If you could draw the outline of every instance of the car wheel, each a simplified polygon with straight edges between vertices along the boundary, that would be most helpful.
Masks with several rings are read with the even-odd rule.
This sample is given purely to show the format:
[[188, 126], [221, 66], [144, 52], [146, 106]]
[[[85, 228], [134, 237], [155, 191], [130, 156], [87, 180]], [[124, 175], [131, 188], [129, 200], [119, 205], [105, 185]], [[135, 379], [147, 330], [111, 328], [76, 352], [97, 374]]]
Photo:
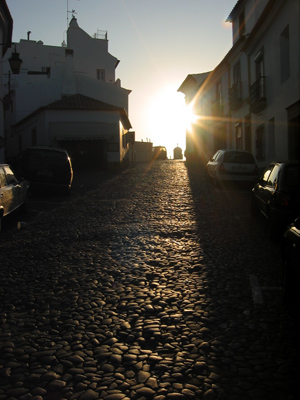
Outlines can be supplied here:
[[27, 213], [28, 209], [29, 202], [29, 198], [28, 193], [25, 200], [25, 201], [20, 208], [21, 213], [24, 214], [22, 213]]

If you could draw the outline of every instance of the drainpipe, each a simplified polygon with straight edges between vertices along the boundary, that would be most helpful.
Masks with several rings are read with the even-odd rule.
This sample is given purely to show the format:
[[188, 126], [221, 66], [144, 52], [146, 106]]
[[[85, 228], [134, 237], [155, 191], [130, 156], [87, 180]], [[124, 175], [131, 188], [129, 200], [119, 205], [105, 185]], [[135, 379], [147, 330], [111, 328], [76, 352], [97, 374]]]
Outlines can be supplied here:
[[[229, 95], [228, 96], [228, 113], [229, 119], [228, 117], [229, 127], [229, 148], [231, 148], [232, 134], [232, 121], [230, 108]], [[231, 79], [230, 68], [230, 64], [227, 60], [226, 63], [226, 64], [228, 71], [228, 94], [231, 87]]]
[[250, 126], [251, 138], [251, 151], [254, 155], [255, 153], [253, 146], [253, 138], [254, 136], [252, 131], [251, 112], [251, 73], [251, 68], [250, 57], [251, 56], [247, 55], [247, 59], [248, 77], [248, 93], [249, 103], [248, 101], [249, 107], [249, 114], [248, 112], [249, 117], [249, 121], [246, 122], [248, 122]]

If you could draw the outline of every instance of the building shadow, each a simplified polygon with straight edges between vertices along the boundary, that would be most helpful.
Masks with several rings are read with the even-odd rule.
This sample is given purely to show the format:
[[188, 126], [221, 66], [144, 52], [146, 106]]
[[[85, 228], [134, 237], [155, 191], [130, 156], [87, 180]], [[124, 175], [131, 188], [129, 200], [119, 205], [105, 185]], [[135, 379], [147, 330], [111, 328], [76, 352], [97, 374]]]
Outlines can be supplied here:
[[[198, 260], [190, 266], [191, 280], [198, 282], [201, 302], [194, 312], [199, 316], [199, 323], [203, 330], [202, 341], [199, 346], [206, 349], [202, 353], [202, 359], [208, 367], [206, 380], [214, 370], [220, 383], [215, 396], [223, 394], [224, 398], [247, 399], [249, 395], [269, 399], [296, 399], [299, 395], [298, 381], [300, 372], [298, 363], [299, 349], [298, 331], [292, 316], [282, 301], [282, 269], [279, 245], [269, 240], [269, 232], [267, 224], [251, 216], [250, 207], [251, 187], [235, 185], [216, 187], [207, 180], [203, 168], [187, 167], [187, 170], [194, 207], [196, 236], [195, 251]], [[271, 388], [275, 383], [279, 364], [282, 371], [279, 384]]]

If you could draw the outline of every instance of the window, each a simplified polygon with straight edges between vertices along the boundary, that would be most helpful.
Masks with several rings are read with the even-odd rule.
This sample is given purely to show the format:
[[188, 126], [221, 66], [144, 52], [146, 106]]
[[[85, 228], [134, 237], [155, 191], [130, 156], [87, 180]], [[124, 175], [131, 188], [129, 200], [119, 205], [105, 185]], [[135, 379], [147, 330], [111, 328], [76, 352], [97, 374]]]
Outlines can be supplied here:
[[260, 125], [256, 130], [256, 159], [260, 161], [263, 161], [265, 158], [265, 132], [264, 125]]
[[233, 78], [234, 86], [236, 86], [237, 96], [239, 98], [241, 98], [241, 71], [240, 62], [239, 62], [235, 64], [233, 68]]
[[223, 152], [220, 151], [216, 152], [212, 158], [212, 161], [217, 161], [220, 156], [222, 153]]
[[289, 26], [287, 26], [282, 33], [280, 37], [280, 65], [281, 79], [281, 83], [285, 82], [290, 76], [290, 45], [289, 30]]
[[269, 169], [266, 169], [263, 175], [262, 180], [264, 184], [267, 184], [268, 180], [269, 177], [272, 170], [274, 166], [275, 165], [272, 165], [267, 168]]
[[268, 141], [269, 157], [275, 157], [275, 125], [274, 118], [273, 118], [268, 121]]
[[127, 147], [127, 137], [123, 132], [122, 137], [122, 145], [123, 149], [126, 149]]
[[280, 168], [278, 165], [275, 165], [271, 173], [268, 178], [268, 185], [274, 187], [275, 187], [278, 181], [278, 176]]
[[235, 125], [236, 142], [236, 149], [241, 150], [242, 150], [242, 126], [240, 122]]
[[251, 127], [250, 116], [247, 116], [245, 119], [245, 150], [251, 152], [252, 152], [252, 142]]
[[36, 146], [37, 142], [37, 130], [35, 126], [33, 129], [32, 127], [31, 138], [32, 146]]
[[262, 48], [256, 55], [254, 60], [255, 62], [255, 72], [256, 80], [264, 76], [264, 51]]
[[6, 183], [6, 178], [3, 168], [0, 168], [0, 188], [4, 187], [5, 185], [6, 187], [7, 181]]
[[42, 73], [46, 75], [47, 75], [48, 78], [50, 78], [50, 67], [42, 67]]
[[223, 100], [222, 87], [222, 83], [220, 82], [219, 81], [216, 87], [216, 97], [218, 105], [222, 106], [223, 104]]
[[17, 183], [17, 179], [16, 179], [14, 174], [10, 168], [11, 167], [5, 166], [4, 168], [6, 175], [7, 181], [9, 185], [12, 184], [13, 184]]
[[239, 35], [240, 37], [244, 35], [245, 33], [245, 13], [243, 10], [239, 16]]
[[103, 69], [97, 69], [97, 79], [103, 81], [105, 81], [105, 70]]

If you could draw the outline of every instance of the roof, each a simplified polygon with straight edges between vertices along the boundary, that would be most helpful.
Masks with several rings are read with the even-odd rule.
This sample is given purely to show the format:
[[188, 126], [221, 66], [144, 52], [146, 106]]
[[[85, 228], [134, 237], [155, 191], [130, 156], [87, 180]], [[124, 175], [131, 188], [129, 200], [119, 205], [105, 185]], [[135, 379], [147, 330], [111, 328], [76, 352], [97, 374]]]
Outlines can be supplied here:
[[45, 107], [48, 109], [61, 109], [65, 110], [70, 109], [91, 110], [91, 109], [95, 110], [95, 109], [99, 110], [108, 111], [117, 111], [121, 112], [123, 109], [119, 107], [106, 103], [96, 99], [85, 96], [81, 94], [74, 94], [76, 95], [64, 96], [59, 100], [52, 103]]
[[64, 96], [60, 99], [48, 105], [37, 110], [33, 113], [17, 123], [16, 126], [28, 119], [34, 114], [38, 113], [44, 110], [69, 110], [71, 111], [76, 110], [89, 111], [91, 110], [100, 111], [119, 112], [121, 117], [122, 122], [126, 130], [132, 128], [131, 124], [128, 117], [126, 110], [123, 108], [119, 107], [103, 102], [99, 100], [88, 97], [81, 94], [76, 94], [69, 96]]
[[238, 0], [228, 17], [227, 16], [226, 22], [232, 22], [234, 18], [235, 14], [237, 10], [237, 9], [244, 0]]
[[201, 85], [210, 73], [211, 72], [204, 72], [206, 73], [191, 74], [187, 75], [187, 76], [177, 91], [185, 94], [188, 89], [188, 92], [191, 88], [191, 84], [193, 88], [201, 86]]

